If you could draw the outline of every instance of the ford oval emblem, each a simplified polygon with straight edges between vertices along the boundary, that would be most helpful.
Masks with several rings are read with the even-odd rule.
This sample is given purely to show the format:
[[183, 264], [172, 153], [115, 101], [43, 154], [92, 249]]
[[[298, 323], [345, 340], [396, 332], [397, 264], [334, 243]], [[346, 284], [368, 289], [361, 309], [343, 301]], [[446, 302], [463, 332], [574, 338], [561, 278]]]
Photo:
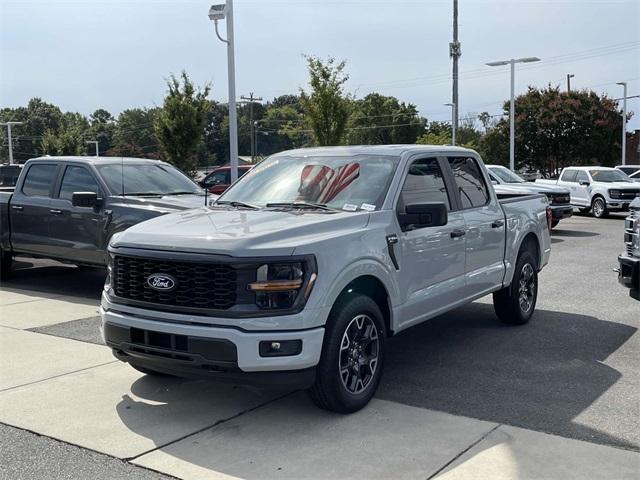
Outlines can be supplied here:
[[166, 292], [171, 291], [176, 288], [176, 282], [175, 278], [169, 275], [165, 274], [161, 274], [153, 274], [147, 277], [147, 285], [151, 288], [158, 291], [162, 291]]

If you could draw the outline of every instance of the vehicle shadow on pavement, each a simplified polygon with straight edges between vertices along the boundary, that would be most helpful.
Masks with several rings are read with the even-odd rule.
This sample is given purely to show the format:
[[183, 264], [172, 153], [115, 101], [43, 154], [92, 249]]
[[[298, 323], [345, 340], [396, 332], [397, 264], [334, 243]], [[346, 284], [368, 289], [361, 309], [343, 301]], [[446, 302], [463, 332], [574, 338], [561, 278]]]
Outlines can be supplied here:
[[59, 295], [63, 296], [82, 297], [93, 299], [100, 299], [106, 275], [106, 270], [98, 268], [83, 268], [55, 263], [49, 260], [45, 261], [26, 259], [14, 260], [14, 267], [10, 277], [1, 283], [2, 288], [17, 290], [25, 290], [35, 294]]
[[[491, 304], [473, 303], [408, 330], [389, 340], [385, 370], [377, 397], [402, 403], [584, 440], [639, 450], [637, 434], [631, 434], [631, 438], [621, 438], [603, 431], [612, 424], [607, 407], [593, 406], [588, 419], [595, 418], [596, 425], [578, 423], [573, 420], [590, 406], [621, 378], [621, 374], [603, 362], [618, 349], [636, 332], [637, 328], [588, 316], [562, 312], [538, 310], [528, 325], [507, 327], [497, 320]], [[632, 411], [625, 414], [633, 417]]]
[[[570, 237], [590, 237], [599, 236], [599, 233], [581, 230], [564, 230], [561, 228], [555, 228], [552, 233], [553, 236]], [[552, 236], [552, 242], [554, 239]]]

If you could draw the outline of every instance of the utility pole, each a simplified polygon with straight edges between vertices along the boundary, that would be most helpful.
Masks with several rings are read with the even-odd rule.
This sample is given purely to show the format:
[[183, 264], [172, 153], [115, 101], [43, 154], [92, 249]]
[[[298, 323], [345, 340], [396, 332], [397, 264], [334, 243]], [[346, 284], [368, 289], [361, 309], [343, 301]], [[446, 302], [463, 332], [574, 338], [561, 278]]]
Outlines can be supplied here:
[[255, 101], [261, 101], [264, 99], [261, 97], [254, 97], [254, 93], [251, 91], [249, 97], [243, 96], [240, 97], [241, 99], [249, 102], [250, 110], [250, 119], [251, 151], [251, 155], [252, 163], [255, 162], [256, 152], [256, 148], [255, 144], [257, 143], [255, 139], [256, 137], [255, 127], [254, 120], [254, 108], [253, 106]]
[[95, 140], [90, 140], [92, 141], [87, 141], [84, 143], [89, 144], [94, 144], [95, 146], [95, 156], [98, 157], [99, 157], [99, 142]]
[[457, 130], [458, 122], [458, 108], [459, 104], [458, 85], [458, 60], [461, 55], [461, 45], [458, 39], [458, 0], [453, 0], [453, 42], [450, 43], [450, 50], [449, 54], [453, 61], [452, 80], [453, 80], [452, 91], [452, 102], [453, 106], [452, 121], [452, 128]]
[[574, 77], [576, 75], [572, 74], [567, 74], [567, 92], [570, 92], [571, 90], [571, 86], [570, 79]]
[[12, 134], [11, 129], [12, 125], [21, 125], [25, 122], [11, 121], [9, 121], [4, 123], [0, 123], [0, 125], [6, 126], [7, 128], [8, 141], [9, 159], [9, 163], [11, 166], [14, 162], [13, 161]]
[[623, 86], [623, 100], [622, 125], [623, 123], [622, 130], [622, 155], [621, 159], [622, 161], [622, 165], [626, 165], [626, 137], [627, 115], [627, 82], [617, 82], [617, 85]]

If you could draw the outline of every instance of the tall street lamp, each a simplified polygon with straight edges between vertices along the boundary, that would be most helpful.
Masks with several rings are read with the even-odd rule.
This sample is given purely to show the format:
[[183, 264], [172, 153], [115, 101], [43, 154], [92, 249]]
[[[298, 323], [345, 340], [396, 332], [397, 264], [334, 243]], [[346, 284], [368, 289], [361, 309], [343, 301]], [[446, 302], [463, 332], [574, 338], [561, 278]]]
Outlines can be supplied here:
[[570, 92], [571, 90], [571, 85], [570, 81], [572, 77], [573, 78], [576, 76], [573, 74], [567, 74], [567, 92]]
[[536, 57], [524, 57], [526, 58], [513, 59], [501, 61], [490, 62], [485, 65], [493, 67], [498, 66], [510, 65], [511, 81], [510, 106], [510, 168], [513, 172], [515, 169], [515, 64], [520, 63], [528, 63], [541, 61]]
[[8, 142], [9, 160], [9, 164], [12, 165], [13, 163], [13, 153], [12, 138], [12, 134], [11, 129], [12, 125], [21, 125], [25, 122], [11, 121], [9, 121], [4, 123], [0, 123], [0, 125], [8, 127], [7, 128]]
[[617, 85], [623, 86], [623, 111], [622, 115], [623, 119], [622, 136], [622, 165], [626, 165], [626, 136], [627, 114], [627, 82], [617, 82]]
[[456, 104], [454, 103], [446, 103], [445, 106], [448, 106], [452, 108], [452, 145], [455, 146], [456, 144], [456, 125], [455, 118], [456, 108]]
[[[208, 16], [215, 24], [215, 31], [218, 39], [227, 44], [228, 70], [228, 93], [229, 99], [228, 103], [229, 115], [230, 162], [231, 183], [235, 182], [238, 177], [238, 151], [237, 118], [235, 84], [234, 36], [233, 31], [233, 0], [226, 0], [226, 4], [214, 5], [210, 7]], [[226, 19], [227, 39], [222, 38], [218, 30], [218, 20]]]

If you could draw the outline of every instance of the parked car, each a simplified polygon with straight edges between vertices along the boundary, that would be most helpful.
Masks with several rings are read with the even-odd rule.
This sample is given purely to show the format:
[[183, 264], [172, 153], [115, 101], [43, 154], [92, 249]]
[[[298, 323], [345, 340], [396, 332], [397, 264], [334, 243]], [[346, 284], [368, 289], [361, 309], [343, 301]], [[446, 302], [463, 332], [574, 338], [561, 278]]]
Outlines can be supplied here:
[[[220, 167], [214, 170], [210, 173], [202, 180], [199, 183], [202, 188], [206, 188], [210, 193], [219, 195], [225, 191], [231, 184], [231, 169], [228, 165], [223, 167]], [[254, 166], [252, 165], [238, 165], [238, 178], [242, 177], [247, 172]]]
[[640, 170], [639, 170], [634, 173], [630, 174], [629, 177], [633, 182], [640, 182]]
[[640, 172], [640, 165], [619, 165], [614, 167], [629, 176], [630, 176], [639, 172]]
[[13, 191], [23, 165], [15, 164], [4, 164], [0, 166], [0, 191]]
[[0, 192], [0, 243], [1, 273], [3, 277], [10, 272], [12, 258], [16, 256], [31, 256], [51, 258], [78, 265], [106, 266], [106, 248], [112, 235], [142, 221], [171, 212], [204, 206], [205, 196], [201, 188], [180, 171], [166, 163], [156, 160], [84, 157], [42, 157], [29, 160], [20, 174], [14, 193]]
[[535, 182], [530, 182], [526, 181], [518, 175], [502, 165], [486, 165], [489, 175], [494, 185], [507, 185], [514, 188], [520, 189], [524, 192], [531, 193], [540, 193], [546, 195], [549, 201], [552, 214], [552, 219], [551, 228], [555, 228], [561, 219], [571, 217], [573, 213], [573, 208], [570, 202], [570, 192], [567, 188], [551, 185], [547, 185]]
[[383, 370], [387, 337], [492, 292], [497, 315], [505, 323], [520, 324], [528, 322], [534, 312], [538, 291], [538, 273], [547, 262], [550, 252], [547, 199], [544, 195], [525, 195], [499, 201], [477, 152], [452, 146], [407, 146], [327, 147], [281, 152], [263, 161], [225, 192], [212, 207], [155, 218], [113, 237], [110, 246], [110, 267], [101, 303], [102, 335], [116, 357], [147, 374], [167, 373], [180, 376], [202, 376], [243, 383], [277, 383], [310, 389], [311, 398], [320, 407], [339, 412], [352, 412], [363, 407], [375, 393]]
[[618, 274], [619, 282], [624, 286], [630, 289], [630, 296], [635, 299], [640, 301], [640, 197], [634, 200], [630, 206], [630, 215], [625, 220], [625, 231], [624, 236], [625, 250], [618, 258], [619, 265]]
[[640, 186], [634, 184], [625, 173], [617, 169], [606, 167], [569, 167], [563, 169], [558, 180], [536, 180], [535, 183], [550, 184], [569, 188], [571, 192], [571, 204], [579, 208], [584, 213], [591, 211], [596, 218], [606, 217], [611, 210], [624, 211], [628, 209], [629, 205], [640, 193]]

